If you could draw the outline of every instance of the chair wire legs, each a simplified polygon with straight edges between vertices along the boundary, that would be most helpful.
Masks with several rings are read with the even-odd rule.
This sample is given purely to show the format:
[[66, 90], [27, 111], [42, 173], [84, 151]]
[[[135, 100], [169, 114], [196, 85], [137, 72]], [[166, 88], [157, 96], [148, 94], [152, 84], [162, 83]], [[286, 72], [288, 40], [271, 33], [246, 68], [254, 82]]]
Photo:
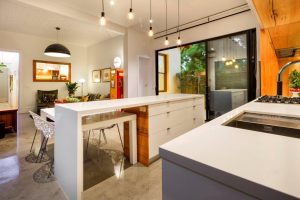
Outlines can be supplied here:
[[121, 143], [122, 147], [123, 151], [124, 150], [124, 146], [121, 135], [120, 131], [119, 126], [120, 125], [116, 124], [118, 131]]
[[30, 152], [32, 152], [32, 148], [35, 141], [36, 135], [38, 131], [37, 129], [36, 129], [34, 137], [31, 145]]
[[44, 137], [42, 141], [40, 149], [36, 159], [36, 163], [38, 162], [40, 155], [41, 157], [39, 162], [41, 162], [43, 158], [43, 156], [46, 150], [48, 140], [49, 139]]

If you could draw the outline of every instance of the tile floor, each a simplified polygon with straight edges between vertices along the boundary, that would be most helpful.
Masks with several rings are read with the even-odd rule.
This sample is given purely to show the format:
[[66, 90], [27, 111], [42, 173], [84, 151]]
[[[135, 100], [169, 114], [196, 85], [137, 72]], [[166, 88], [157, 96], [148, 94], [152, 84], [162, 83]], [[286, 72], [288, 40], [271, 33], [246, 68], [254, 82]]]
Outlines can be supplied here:
[[[14, 135], [10, 135], [4, 139], [0, 140], [0, 199], [3, 200], [9, 199], [40, 200], [40, 199], [47, 200], [62, 200], [66, 199], [63, 194], [56, 181], [42, 184], [34, 182], [33, 177], [34, 172], [46, 163], [29, 163], [25, 161], [25, 158], [28, 154], [33, 136], [34, 130], [32, 119], [29, 118], [27, 114], [21, 114], [19, 117], [19, 133], [17, 137]], [[161, 180], [161, 162], [160, 160], [147, 167], [145, 167], [140, 164], [132, 166], [123, 171], [116, 169], [115, 175], [88, 189], [83, 194], [84, 200], [100, 199], [109, 200], [136, 200], [140, 199], [147, 200], [160, 200], [162, 195], [161, 192], [162, 185]], [[112, 144], [119, 144], [117, 132], [113, 134], [107, 134], [108, 138], [108, 143], [105, 149], [118, 148]]]

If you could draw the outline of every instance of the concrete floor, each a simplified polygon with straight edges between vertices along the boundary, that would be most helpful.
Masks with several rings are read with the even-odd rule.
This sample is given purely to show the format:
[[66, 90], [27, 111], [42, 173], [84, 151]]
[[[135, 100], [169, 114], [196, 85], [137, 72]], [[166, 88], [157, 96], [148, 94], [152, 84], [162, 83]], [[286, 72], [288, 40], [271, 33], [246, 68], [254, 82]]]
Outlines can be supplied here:
[[[46, 163], [29, 163], [25, 161], [25, 158], [28, 154], [34, 133], [34, 128], [32, 119], [29, 118], [27, 114], [21, 114], [19, 117], [19, 131], [18, 135], [11, 134], [4, 139], [0, 140], [0, 199], [3, 200], [9, 199], [40, 200], [40, 199], [47, 200], [64, 200], [66, 199], [63, 193], [59, 187], [56, 181], [47, 183], [36, 183], [33, 179], [33, 173]], [[160, 160], [147, 167], [145, 167], [140, 164], [135, 165], [121, 171], [119, 167], [115, 171], [115, 175], [92, 187], [86, 190], [83, 194], [85, 200], [97, 199], [112, 200], [160, 200], [162, 195], [161, 192], [162, 185], [161, 180], [161, 162]], [[101, 148], [121, 150], [120, 143], [118, 136], [114, 129], [107, 134], [108, 143]]]

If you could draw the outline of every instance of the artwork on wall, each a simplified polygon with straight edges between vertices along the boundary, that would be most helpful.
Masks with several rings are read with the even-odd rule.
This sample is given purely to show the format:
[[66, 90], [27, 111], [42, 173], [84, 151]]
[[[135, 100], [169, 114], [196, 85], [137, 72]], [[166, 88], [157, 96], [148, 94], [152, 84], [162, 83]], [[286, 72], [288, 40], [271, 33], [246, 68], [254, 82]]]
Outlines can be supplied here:
[[105, 68], [107, 69], [102, 69], [101, 72], [102, 78], [102, 82], [110, 82], [110, 75], [111, 69], [109, 68]]
[[93, 70], [92, 73], [92, 82], [95, 83], [99, 83], [101, 80], [101, 71], [99, 70]]

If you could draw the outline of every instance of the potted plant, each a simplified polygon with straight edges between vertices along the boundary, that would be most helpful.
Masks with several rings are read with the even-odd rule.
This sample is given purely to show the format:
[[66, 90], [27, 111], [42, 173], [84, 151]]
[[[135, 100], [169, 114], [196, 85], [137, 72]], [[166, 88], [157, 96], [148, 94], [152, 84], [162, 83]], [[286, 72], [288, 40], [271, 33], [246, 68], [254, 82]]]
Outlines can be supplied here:
[[299, 97], [300, 89], [300, 71], [294, 70], [289, 74], [289, 82], [290, 92], [292, 93], [292, 97]]
[[77, 82], [71, 83], [72, 82], [67, 82], [66, 85], [68, 91], [69, 97], [73, 97], [75, 93], [78, 88], [79, 87]]

